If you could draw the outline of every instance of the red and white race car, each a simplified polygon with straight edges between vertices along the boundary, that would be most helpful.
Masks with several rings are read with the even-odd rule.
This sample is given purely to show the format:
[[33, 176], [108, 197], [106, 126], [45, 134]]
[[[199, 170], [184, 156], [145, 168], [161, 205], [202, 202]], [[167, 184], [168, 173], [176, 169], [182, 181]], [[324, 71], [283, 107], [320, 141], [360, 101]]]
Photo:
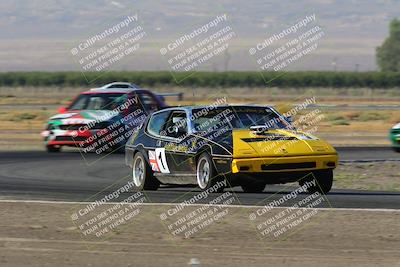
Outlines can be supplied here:
[[149, 90], [137, 88], [131, 85], [123, 88], [116, 88], [110, 87], [111, 84], [103, 88], [97, 88], [82, 93], [75, 98], [70, 105], [59, 109], [59, 114], [52, 116], [49, 120], [45, 129], [41, 134], [44, 138], [45, 146], [49, 152], [59, 152], [62, 146], [72, 146], [84, 149], [88, 152], [103, 152], [107, 150], [121, 148], [132, 133], [135, 128], [141, 125], [147, 116], [153, 112], [166, 107], [163, 96], [155, 94]]

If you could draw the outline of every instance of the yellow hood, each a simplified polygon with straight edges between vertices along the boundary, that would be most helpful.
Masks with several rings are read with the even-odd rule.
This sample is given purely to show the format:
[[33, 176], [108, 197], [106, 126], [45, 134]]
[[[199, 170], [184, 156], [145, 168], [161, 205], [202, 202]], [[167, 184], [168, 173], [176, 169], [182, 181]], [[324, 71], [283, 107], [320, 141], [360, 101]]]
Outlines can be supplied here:
[[269, 130], [261, 133], [251, 130], [243, 130], [233, 130], [233, 157], [236, 158], [272, 157], [281, 156], [321, 155], [332, 154], [337, 154], [334, 148], [326, 142], [315, 137], [309, 134], [297, 131], [283, 130], [279, 129], [275, 130]]

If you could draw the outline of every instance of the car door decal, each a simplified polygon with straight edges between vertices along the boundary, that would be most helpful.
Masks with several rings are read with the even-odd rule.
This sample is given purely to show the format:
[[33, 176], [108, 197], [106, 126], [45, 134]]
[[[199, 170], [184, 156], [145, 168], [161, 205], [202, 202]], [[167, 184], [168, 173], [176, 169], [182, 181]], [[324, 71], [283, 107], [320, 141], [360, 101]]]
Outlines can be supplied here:
[[156, 148], [155, 151], [157, 161], [158, 165], [159, 168], [162, 173], [170, 173], [167, 163], [165, 152], [165, 148]]
[[149, 157], [149, 162], [151, 167], [153, 171], [158, 172], [160, 172], [156, 158], [156, 154], [155, 151], [150, 150], [148, 151]]
[[148, 151], [149, 155], [149, 159], [150, 165], [153, 171], [157, 172], [166, 173], [170, 173], [167, 163], [165, 152], [165, 148], [156, 148], [155, 151], [151, 150]]

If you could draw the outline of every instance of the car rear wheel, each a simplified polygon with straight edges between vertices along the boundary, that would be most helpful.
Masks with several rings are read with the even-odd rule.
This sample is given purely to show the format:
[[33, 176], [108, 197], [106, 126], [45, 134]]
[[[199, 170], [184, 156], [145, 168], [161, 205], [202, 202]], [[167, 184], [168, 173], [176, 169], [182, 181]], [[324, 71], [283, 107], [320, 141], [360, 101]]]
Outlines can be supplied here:
[[[205, 190], [206, 190], [212, 187], [218, 183], [223, 181], [223, 177], [219, 176], [218, 176], [211, 158], [207, 152], [201, 154], [197, 162], [196, 172], [197, 182], [200, 189]], [[225, 186], [218, 186], [216, 189], [217, 192], [221, 192], [223, 191]]]
[[46, 148], [48, 152], [52, 153], [56, 152], [60, 152], [61, 148], [61, 146], [49, 145], [47, 145]]
[[142, 153], [138, 152], [139, 153], [136, 153], [133, 159], [132, 170], [132, 176], [134, 185], [134, 189], [137, 191], [148, 190], [156, 190], [158, 189], [160, 184], [158, 180], [155, 178], [149, 165], [146, 161]]
[[252, 182], [250, 183], [242, 184], [241, 186], [242, 190], [246, 193], [260, 193], [264, 191], [266, 184], [264, 183], [256, 182]]
[[400, 153], [400, 147], [393, 147], [393, 150], [398, 153]]
[[317, 192], [325, 194], [329, 192], [331, 190], [333, 183], [333, 170], [329, 169], [327, 170], [322, 170], [314, 171], [311, 176], [311, 174], [309, 175], [310, 179], [303, 179], [299, 182], [300, 186], [304, 186], [307, 181], [315, 181], [315, 185], [307, 187], [308, 192], [312, 194], [313, 193]]

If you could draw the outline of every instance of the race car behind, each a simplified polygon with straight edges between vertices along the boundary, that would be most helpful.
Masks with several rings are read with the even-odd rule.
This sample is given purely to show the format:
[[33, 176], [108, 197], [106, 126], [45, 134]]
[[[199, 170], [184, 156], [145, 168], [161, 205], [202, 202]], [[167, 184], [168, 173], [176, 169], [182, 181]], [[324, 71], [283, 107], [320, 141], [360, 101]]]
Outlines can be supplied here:
[[395, 151], [400, 153], [400, 123], [399, 123], [395, 125], [391, 128], [389, 135], [390, 140], [392, 144], [392, 147]]
[[149, 114], [167, 106], [162, 97], [160, 97], [148, 90], [131, 88], [107, 88], [87, 91], [80, 94], [65, 108], [60, 108], [58, 114], [50, 118], [45, 129], [41, 134], [44, 138], [45, 145], [48, 152], [58, 152], [64, 146], [69, 146], [81, 148], [86, 152], [91, 152], [95, 151], [99, 153], [123, 147], [133, 130], [141, 124]]

